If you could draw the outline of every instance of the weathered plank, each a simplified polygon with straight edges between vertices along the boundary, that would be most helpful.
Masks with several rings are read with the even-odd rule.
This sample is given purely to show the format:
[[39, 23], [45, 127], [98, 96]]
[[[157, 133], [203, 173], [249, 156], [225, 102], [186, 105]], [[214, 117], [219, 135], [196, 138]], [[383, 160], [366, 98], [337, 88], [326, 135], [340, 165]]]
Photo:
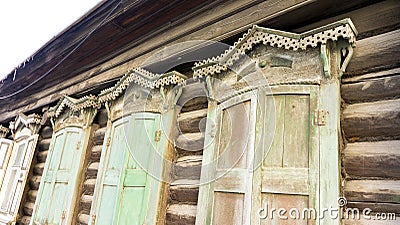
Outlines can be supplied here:
[[192, 112], [181, 113], [178, 118], [178, 121], [180, 132], [185, 133], [187, 133], [204, 132], [206, 123], [207, 109], [199, 109], [201, 110], [190, 111]]
[[89, 165], [87, 169], [86, 174], [86, 175], [89, 179], [92, 178], [96, 178], [98, 172], [99, 166], [99, 162], [94, 162], [90, 164]]
[[34, 190], [38, 190], [40, 184], [41, 178], [43, 176], [32, 176], [29, 180], [29, 184], [31, 189]]
[[398, 38], [400, 34], [400, 29], [385, 33], [375, 36], [367, 38], [361, 40], [356, 42], [357, 46], [354, 50], [354, 54], [346, 70], [345, 76], [352, 76], [374, 71], [399, 67], [400, 65], [398, 58], [400, 58], [400, 39]]
[[44, 163], [45, 162], [49, 151], [40, 151], [42, 152], [38, 152], [37, 155], [37, 161], [40, 162]]
[[90, 216], [88, 214], [80, 213], [78, 216], [78, 222], [81, 224], [89, 224], [89, 222]]
[[86, 179], [84, 182], [83, 189], [85, 190], [83, 191], [86, 195], [87, 194], [93, 195], [96, 182], [96, 179], [94, 178], [90, 179]]
[[371, 213], [371, 219], [368, 217], [365, 218], [360, 215], [360, 219], [351, 217], [347, 219], [343, 219], [344, 225], [397, 225], [400, 223], [400, 219], [398, 216], [394, 219], [380, 219], [378, 218], [383, 218], [379, 215]]
[[39, 150], [42, 151], [48, 150], [51, 142], [51, 138], [46, 138], [48, 139], [43, 139], [39, 141], [38, 142]]
[[107, 128], [108, 127], [104, 127], [97, 129], [94, 134], [93, 137], [93, 143], [96, 145], [102, 145], [104, 138]]
[[359, 33], [357, 37], [359, 40], [363, 38], [389, 31], [392, 29], [396, 28], [399, 23], [400, 25], [400, 17], [397, 15], [400, 10], [400, 5], [397, 0], [388, 0], [374, 4], [355, 10], [336, 16], [321, 20], [315, 23], [310, 24], [293, 30], [295, 32], [303, 32], [346, 18], [350, 18], [353, 22], [356, 28]]
[[83, 194], [81, 197], [80, 202], [82, 209], [86, 210], [86, 211], [90, 212], [91, 205], [93, 200], [93, 196], [91, 195], [87, 195]]
[[396, 141], [365, 142], [348, 143], [344, 150], [343, 157], [343, 165], [346, 172], [350, 177], [358, 177], [356, 178], [365, 177], [374, 177], [387, 178], [400, 179], [400, 141], [396, 140]]
[[400, 180], [353, 180], [345, 182], [344, 190], [345, 196], [349, 202], [365, 202], [386, 203], [390, 203], [399, 204], [400, 208]]
[[102, 148], [104, 146], [100, 145], [96, 145], [92, 147], [91, 151], [91, 155], [90, 159], [93, 161], [100, 161], [101, 154]]
[[400, 98], [395, 100], [388, 100], [368, 103], [364, 103], [349, 105], [343, 112], [343, 117], [342, 126], [345, 135], [351, 142], [360, 139], [370, 138], [369, 139], [379, 140], [385, 137], [392, 137], [400, 135]]
[[186, 225], [195, 224], [195, 219], [197, 207], [196, 205], [180, 204], [173, 204], [168, 207], [167, 211], [166, 220], [166, 225]]
[[371, 202], [357, 202], [349, 201], [347, 205], [347, 207], [353, 208], [357, 208], [361, 211], [367, 208], [371, 210], [373, 212], [392, 213], [396, 213], [400, 212], [400, 204], [395, 203], [391, 203]]
[[202, 156], [200, 155], [192, 155], [188, 156], [184, 156], [177, 159], [177, 161], [174, 166], [174, 176], [178, 179], [200, 179], [201, 168], [202, 162]]
[[51, 138], [53, 133], [53, 130], [51, 126], [43, 126], [41, 130], [40, 131], [40, 136], [44, 139]]
[[177, 139], [176, 140], [176, 147], [182, 150], [189, 151], [193, 152], [198, 151], [203, 149], [204, 139], [204, 134], [199, 132], [200, 133], [191, 133], [183, 134], [179, 135]]
[[170, 184], [170, 197], [173, 201], [177, 201], [180, 203], [184, 203], [197, 204], [199, 188], [199, 180], [189, 180], [185, 179], [181, 180], [177, 180]]
[[45, 168], [45, 163], [36, 163], [38, 164], [34, 165], [33, 172], [34, 170], [34, 174], [38, 175], [42, 175], [43, 174], [44, 166]]
[[388, 74], [388, 76], [383, 77], [364, 80], [359, 82], [344, 84], [341, 87], [341, 91], [342, 97], [345, 101], [350, 103], [371, 101], [384, 99], [387, 98], [392, 98], [400, 96], [400, 74]]

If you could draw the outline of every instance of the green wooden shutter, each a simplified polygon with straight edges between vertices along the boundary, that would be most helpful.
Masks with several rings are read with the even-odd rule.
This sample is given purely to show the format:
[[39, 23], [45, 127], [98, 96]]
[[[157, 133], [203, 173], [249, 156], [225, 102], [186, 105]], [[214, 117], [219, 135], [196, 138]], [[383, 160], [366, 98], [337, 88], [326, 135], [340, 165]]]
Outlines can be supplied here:
[[11, 154], [13, 145], [14, 142], [10, 140], [3, 138], [1, 138], [0, 141], [0, 186], [1, 188], [4, 178], [7, 168]]
[[[126, 117], [114, 122], [107, 134], [106, 139], [101, 158], [99, 173], [96, 183], [96, 187], [89, 224], [103, 224], [107, 225], [112, 224], [144, 224], [146, 218], [153, 218], [153, 215], [147, 215], [150, 195], [158, 193], [149, 193], [153, 179], [148, 175], [146, 171], [151, 170], [154, 150], [157, 146], [154, 140], [154, 135], [159, 126], [159, 115], [151, 113], [139, 113], [132, 116]], [[135, 153], [135, 158], [131, 154]]]
[[118, 202], [114, 224], [125, 225], [144, 225], [147, 214], [149, 203], [151, 184], [152, 179], [147, 172], [152, 170], [154, 157], [154, 153], [156, 150], [155, 133], [159, 126], [159, 115], [150, 113], [140, 113], [134, 115], [132, 118], [131, 132], [129, 136], [129, 144], [130, 150], [125, 153], [124, 165], [121, 176], [121, 186], [118, 198]]
[[[252, 169], [252, 160], [254, 156], [254, 132], [256, 103], [256, 99], [254, 95], [248, 93], [229, 100], [215, 107], [211, 106], [210, 111], [216, 110], [216, 113], [212, 112], [208, 113], [207, 122], [206, 135], [201, 182], [198, 210], [195, 224], [250, 224], [250, 217], [252, 197], [252, 182], [253, 176]], [[215, 139], [214, 138], [213, 129], [217, 129]], [[212, 121], [217, 121], [214, 126]]]
[[88, 224], [107, 225], [112, 224], [118, 193], [118, 186], [120, 182], [120, 176], [123, 166], [124, 156], [128, 147], [126, 140], [126, 132], [129, 128], [130, 116], [121, 119], [113, 123], [112, 127], [107, 131], [101, 157], [99, 170], [96, 182], [93, 205], [92, 206], [92, 216]]
[[38, 135], [34, 135], [29, 137], [15, 142], [13, 149], [7, 169], [2, 187], [0, 194], [0, 223], [10, 223], [15, 222], [26, 182], [31, 164], [35, 149], [38, 137]]
[[[260, 135], [262, 140], [268, 140], [263, 143], [263, 162], [255, 174], [254, 186], [259, 188], [254, 188], [257, 201], [253, 205], [254, 224], [257, 220], [264, 224], [314, 224], [316, 220], [307, 218], [316, 216], [319, 210], [318, 198], [319, 166], [318, 127], [313, 123], [314, 113], [317, 108], [317, 95], [318, 87], [314, 86], [292, 86], [284, 88], [278, 88], [274, 91], [274, 95], [259, 99], [265, 104], [261, 104], [264, 111], [263, 116], [259, 118], [263, 122], [264, 130]], [[271, 212], [273, 208], [278, 209], [282, 208], [287, 211], [280, 219], [277, 211]], [[300, 214], [296, 215], [297, 211], [290, 215], [291, 209], [299, 210]], [[303, 215], [303, 209], [308, 209]]]
[[76, 189], [78, 177], [78, 172], [82, 163], [82, 159], [85, 153], [83, 149], [86, 147], [87, 141], [87, 134], [90, 132], [83, 132], [81, 128], [69, 127], [56, 132], [52, 141], [48, 158], [46, 160], [45, 170], [40, 184], [38, 196], [36, 200], [34, 214], [30, 224], [69, 224], [71, 223], [74, 207], [74, 200], [76, 193]]

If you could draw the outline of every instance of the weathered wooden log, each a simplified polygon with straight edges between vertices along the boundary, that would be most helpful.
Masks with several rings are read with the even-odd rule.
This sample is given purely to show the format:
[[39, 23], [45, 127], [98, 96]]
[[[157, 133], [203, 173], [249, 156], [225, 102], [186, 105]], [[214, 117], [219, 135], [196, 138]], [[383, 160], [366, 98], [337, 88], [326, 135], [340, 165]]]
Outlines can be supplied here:
[[198, 199], [199, 187], [199, 180], [189, 180], [186, 179], [182, 180], [177, 180], [170, 184], [170, 197], [173, 201], [177, 201], [181, 203], [184, 203], [197, 204]]
[[44, 170], [45, 164], [46, 163], [36, 163], [38, 164], [34, 165], [34, 169], [33, 170], [35, 175], [42, 175]]
[[206, 109], [202, 109], [189, 112], [181, 113], [178, 118], [178, 123], [180, 131], [180, 132], [185, 133], [205, 132], [206, 121], [207, 111], [208, 111], [206, 107]]
[[400, 17], [397, 15], [400, 10], [400, 6], [397, 0], [387, 0], [385, 1], [374, 4], [355, 10], [336, 16], [321, 20], [315, 23], [309, 24], [303, 27], [294, 30], [294, 32], [303, 32], [346, 18], [350, 18], [353, 22], [359, 34], [358, 33], [357, 39], [361, 39], [372, 35], [376, 35], [385, 32], [389, 31], [395, 27], [400, 23]]
[[[343, 219], [343, 221], [344, 225], [396, 225], [400, 224], [400, 219], [397, 215], [397, 217], [393, 219], [379, 219], [377, 218], [382, 218], [380, 214], [376, 214], [372, 213], [370, 214], [372, 215], [367, 215], [367, 217], [363, 217], [361, 214], [362, 212], [361, 210], [360, 217], [361, 218], [355, 217], [357, 218], [353, 218], [350, 214], [349, 218], [347, 218]], [[369, 218], [368, 216], [369, 216], [371, 217]]]
[[81, 201], [80, 201], [82, 209], [88, 212], [90, 212], [91, 205], [93, 200], [93, 196], [91, 195], [83, 194], [81, 197]]
[[94, 134], [93, 139], [93, 143], [96, 145], [102, 145], [107, 128], [108, 127], [101, 127], [103, 128], [99, 128]]
[[40, 132], [40, 136], [44, 139], [49, 139], [49, 138], [51, 139], [53, 132], [53, 130], [51, 126], [45, 126], [41, 128]]
[[395, 203], [391, 203], [371, 202], [357, 202], [349, 201], [347, 205], [347, 207], [352, 208], [356, 208], [360, 210], [361, 211], [367, 208], [371, 210], [372, 212], [381, 213], [396, 213], [400, 212], [400, 204]]
[[360, 76], [360, 79], [356, 80], [354, 78], [352, 82], [344, 83], [341, 87], [341, 95], [344, 100], [349, 103], [371, 101], [385, 99], [400, 96], [400, 69], [394, 69], [387, 71], [383, 71], [373, 74], [379, 75], [384, 77], [371, 77], [374, 75], [369, 73], [370, 77], [361, 78], [364, 76]]
[[37, 161], [40, 162], [44, 163], [45, 162], [49, 151], [48, 150], [46, 151], [42, 151], [37, 153]]
[[400, 180], [351, 180], [346, 182], [344, 190], [346, 197], [348, 201], [367, 202], [382, 202], [395, 203], [400, 204]]
[[17, 220], [18, 224], [25, 225], [29, 225], [31, 218], [31, 216], [24, 216], [22, 217]]
[[200, 179], [201, 168], [202, 162], [202, 155], [187, 155], [189, 156], [185, 156], [178, 158], [176, 163], [174, 166], [174, 175], [176, 179]]
[[98, 121], [97, 121], [100, 127], [105, 127], [107, 125], [108, 117], [107, 111], [106, 109], [102, 109], [98, 111], [97, 115]]
[[99, 162], [94, 162], [90, 164], [87, 169], [86, 174], [88, 178], [96, 178], [98, 172], [99, 166]]
[[35, 175], [37, 176], [32, 176], [29, 180], [29, 184], [31, 189], [34, 190], [38, 190], [39, 186], [40, 186], [40, 182], [42, 177], [41, 175]]
[[176, 147], [182, 150], [193, 152], [199, 151], [203, 149], [204, 140], [204, 136], [203, 133], [186, 133], [188, 134], [183, 134], [179, 135], [176, 141]]
[[23, 212], [27, 215], [32, 216], [33, 211], [34, 207], [34, 203], [32, 202], [26, 202], [23, 206]]
[[344, 150], [343, 164], [346, 172], [350, 177], [374, 177], [387, 178], [400, 179], [400, 141], [381, 141], [379, 142], [366, 142], [348, 143]]
[[354, 51], [354, 54], [346, 70], [346, 76], [352, 76], [369, 72], [386, 69], [398, 67], [400, 66], [399, 57], [400, 59], [400, 39], [398, 38], [400, 34], [400, 30], [397, 30], [389, 32], [357, 41], [357, 46]]
[[384, 137], [394, 137], [400, 135], [400, 98], [395, 100], [388, 100], [369, 103], [364, 103], [349, 105], [343, 112], [343, 121], [342, 126], [345, 134], [349, 141], [354, 141], [358, 139], [368, 138], [376, 140], [380, 140]]
[[51, 144], [51, 138], [46, 138], [48, 139], [43, 139], [38, 142], [39, 149], [40, 151], [44, 151], [49, 150], [50, 142]]
[[29, 190], [27, 195], [27, 199], [32, 202], [34, 203], [36, 200], [37, 195], [38, 191], [36, 190]]
[[195, 219], [196, 215], [197, 207], [196, 205], [182, 204], [173, 204], [168, 206], [167, 210], [166, 219], [166, 225], [186, 225], [195, 224]]
[[99, 161], [101, 156], [102, 148], [104, 146], [100, 145], [96, 145], [92, 147], [91, 156], [91, 160], [95, 161]]
[[83, 192], [88, 195], [93, 195], [96, 182], [96, 179], [94, 178], [92, 179], [86, 179], [84, 182], [84, 190]]
[[88, 224], [89, 224], [90, 215], [82, 213], [81, 212], [78, 216], [78, 223], [87, 225]]

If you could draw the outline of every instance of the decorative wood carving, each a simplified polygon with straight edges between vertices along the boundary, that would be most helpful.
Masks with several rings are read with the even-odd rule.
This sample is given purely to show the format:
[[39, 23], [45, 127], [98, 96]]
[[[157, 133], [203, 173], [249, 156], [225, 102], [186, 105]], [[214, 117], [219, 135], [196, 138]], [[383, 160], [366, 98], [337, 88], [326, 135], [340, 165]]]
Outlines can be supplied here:
[[5, 138], [10, 131], [9, 129], [1, 125], [0, 126], [0, 138]]
[[23, 136], [30, 136], [38, 133], [39, 130], [41, 126], [46, 121], [43, 121], [42, 117], [37, 114], [31, 114], [27, 116], [21, 113], [16, 117], [15, 121], [11, 122], [9, 127], [12, 133], [14, 141], [15, 140], [16, 140]]

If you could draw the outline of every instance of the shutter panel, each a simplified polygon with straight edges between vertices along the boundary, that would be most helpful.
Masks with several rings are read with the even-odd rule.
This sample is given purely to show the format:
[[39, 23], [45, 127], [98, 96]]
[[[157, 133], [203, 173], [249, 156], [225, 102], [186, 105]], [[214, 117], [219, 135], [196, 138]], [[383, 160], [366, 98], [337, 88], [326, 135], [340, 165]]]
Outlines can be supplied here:
[[10, 140], [3, 138], [1, 138], [0, 141], [0, 186], [1, 188], [4, 178], [7, 168], [11, 154], [13, 145], [14, 142]]
[[[252, 160], [254, 156], [254, 134], [256, 97], [248, 93], [243, 95], [235, 97], [218, 105], [216, 114], [209, 112], [210, 118], [207, 118], [207, 126], [203, 164], [203, 168], [201, 176], [202, 185], [200, 189], [199, 201], [198, 205], [202, 207], [198, 211], [196, 220], [196, 224], [250, 224], [251, 200], [252, 196], [251, 191], [251, 186], [253, 174], [252, 169]], [[212, 132], [213, 128], [212, 121], [216, 121], [217, 132], [214, 141]]]
[[129, 143], [130, 151], [126, 151], [125, 156], [125, 161], [121, 176], [121, 186], [119, 193], [118, 202], [114, 224], [125, 225], [141, 225], [145, 222], [147, 211], [149, 206], [150, 188], [151, 177], [146, 173], [152, 169], [154, 159], [153, 155], [156, 149], [156, 144], [154, 140], [154, 135], [159, 126], [159, 115], [148, 113], [142, 113], [132, 116], [131, 122], [133, 128], [129, 134]]
[[103, 147], [99, 170], [96, 183], [95, 189], [94, 199], [92, 207], [93, 212], [91, 214], [96, 216], [95, 221], [92, 216], [89, 224], [105, 225], [112, 224], [118, 193], [118, 187], [120, 180], [120, 176], [123, 165], [124, 156], [127, 148], [126, 136], [126, 132], [129, 128], [130, 117], [125, 117], [113, 123], [105, 138], [106, 139], [105, 144]]
[[14, 222], [16, 218], [23, 193], [29, 171], [34, 153], [38, 137], [38, 135], [34, 135], [22, 140], [15, 143], [7, 169], [4, 180], [0, 195], [1, 202], [0, 209], [0, 222], [7, 223]]
[[78, 172], [84, 152], [83, 150], [86, 146], [87, 138], [81, 128], [76, 128], [70, 127], [59, 131], [55, 134], [52, 143], [49, 157], [46, 160], [46, 166], [39, 189], [39, 193], [35, 205], [35, 211], [31, 222], [45, 224], [68, 224], [71, 219], [73, 211], [73, 204]]
[[[255, 214], [259, 208], [265, 211], [258, 212], [261, 216], [261, 224], [314, 224], [316, 220], [308, 219], [308, 211], [305, 219], [299, 218], [291, 218], [289, 212], [292, 208], [299, 210], [302, 217], [303, 209], [312, 208], [310, 212], [312, 218], [317, 216], [318, 206], [317, 200], [318, 192], [318, 160], [319, 154], [317, 130], [316, 126], [312, 121], [317, 104], [317, 100], [316, 89], [312, 87], [304, 88], [298, 94], [293, 86], [290, 94], [282, 93], [267, 97], [265, 101], [265, 111], [263, 120], [265, 121], [262, 139], [267, 140], [272, 140], [272, 143], [265, 142], [263, 147], [264, 151], [264, 160], [260, 169], [261, 180], [258, 184], [255, 182], [254, 186], [261, 185], [261, 204], [254, 204]], [[278, 218], [278, 211], [271, 212], [272, 208], [278, 209], [282, 208], [288, 211], [283, 215], [288, 219], [282, 219]], [[292, 217], [298, 217], [294, 213]], [[274, 133], [273, 139], [270, 135]], [[275, 114], [275, 118], [270, 116]], [[277, 122], [270, 121], [274, 119]], [[258, 196], [258, 193], [253, 193]]]

